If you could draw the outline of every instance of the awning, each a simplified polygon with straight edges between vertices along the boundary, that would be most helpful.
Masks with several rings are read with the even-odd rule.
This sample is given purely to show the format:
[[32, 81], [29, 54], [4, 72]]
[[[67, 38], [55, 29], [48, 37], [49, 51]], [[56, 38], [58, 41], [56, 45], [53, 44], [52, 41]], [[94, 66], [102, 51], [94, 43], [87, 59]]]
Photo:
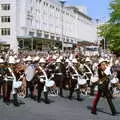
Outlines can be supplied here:
[[64, 42], [63, 47], [67, 47], [72, 48], [73, 46], [73, 45], [69, 43], [65, 43]]
[[0, 39], [0, 44], [7, 44], [7, 42]]
[[30, 38], [32, 38], [32, 36], [17, 36], [17, 38], [25, 39]]

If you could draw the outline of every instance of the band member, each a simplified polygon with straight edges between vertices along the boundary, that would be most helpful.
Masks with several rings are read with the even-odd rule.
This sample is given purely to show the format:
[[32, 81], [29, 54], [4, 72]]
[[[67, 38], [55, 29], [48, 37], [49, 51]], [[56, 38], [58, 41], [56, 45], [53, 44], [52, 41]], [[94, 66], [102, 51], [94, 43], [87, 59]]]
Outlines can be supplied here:
[[26, 92], [26, 97], [30, 96], [33, 100], [34, 98], [34, 94], [33, 96], [34, 90], [34, 85], [33, 81], [34, 83], [33, 78], [35, 74], [35, 68], [33, 63], [32, 65], [32, 60], [31, 56], [28, 56], [26, 59], [26, 65], [25, 74], [27, 82], [27, 86], [26, 90], [27, 94]]
[[3, 93], [2, 92], [3, 84], [4, 74], [3, 76], [4, 72], [5, 62], [4, 61], [1, 57], [0, 59], [0, 98], [2, 98]]
[[110, 91], [108, 87], [109, 81], [110, 70], [108, 70], [106, 61], [104, 59], [100, 59], [100, 61], [98, 67], [98, 74], [99, 78], [98, 85], [98, 91], [95, 98], [93, 102], [93, 105], [91, 113], [94, 114], [96, 114], [96, 108], [99, 100], [102, 94], [104, 95], [104, 98], [105, 96], [110, 107], [112, 114], [112, 115], [116, 115], [116, 110], [112, 102], [112, 99]]
[[68, 67], [70, 74], [69, 72], [70, 76], [69, 74], [70, 78], [70, 82], [69, 85], [70, 83], [69, 87], [70, 85], [70, 90], [68, 99], [70, 99], [71, 100], [75, 89], [76, 87], [77, 99], [79, 101], [83, 100], [80, 98], [80, 90], [78, 85], [78, 81], [76, 80], [79, 78], [75, 78], [71, 77], [75, 74], [76, 74], [77, 70], [78, 65], [77, 67], [78, 63], [78, 62], [76, 58], [75, 57], [72, 61], [72, 64], [71, 62], [72, 66], [71, 64], [69, 68]]
[[37, 86], [38, 90], [37, 101], [39, 104], [41, 101], [41, 96], [42, 90], [44, 92], [45, 102], [46, 104], [50, 104], [50, 102], [48, 98], [48, 91], [46, 85], [45, 87], [45, 82], [47, 75], [46, 77], [45, 68], [46, 62], [44, 58], [41, 58], [39, 62], [38, 72], [37, 75], [38, 75]]
[[[20, 106], [20, 103], [18, 101], [17, 94], [17, 90], [18, 86], [21, 86], [21, 82], [20, 85], [18, 81], [17, 83], [17, 78], [16, 74], [17, 76], [16, 67], [16, 61], [14, 57], [15, 56], [10, 56], [8, 63], [8, 68], [9, 74], [11, 77], [10, 81], [7, 82], [10, 82], [10, 85], [8, 91], [8, 95], [9, 97], [8, 98], [10, 99], [10, 94], [14, 95], [13, 96], [13, 104], [16, 106]], [[11, 85], [11, 82], [12, 83], [12, 87]], [[12, 82], [11, 81], [12, 78]]]
[[59, 93], [60, 97], [63, 97], [63, 88], [65, 88], [65, 84], [66, 70], [65, 65], [63, 64], [60, 58], [59, 57], [56, 61], [55, 73], [54, 77], [56, 78], [54, 78], [57, 86], [59, 87]]

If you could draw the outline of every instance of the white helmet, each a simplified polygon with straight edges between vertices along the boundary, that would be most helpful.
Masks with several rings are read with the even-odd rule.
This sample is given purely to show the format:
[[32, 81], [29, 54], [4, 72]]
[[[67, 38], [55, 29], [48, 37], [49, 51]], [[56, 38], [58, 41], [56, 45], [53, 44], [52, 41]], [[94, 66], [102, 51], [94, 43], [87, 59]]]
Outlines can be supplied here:
[[63, 56], [60, 56], [59, 59], [62, 60], [63, 58]]
[[1, 57], [0, 59], [0, 63], [4, 63], [4, 61]]
[[39, 58], [41, 57], [37, 56], [33, 58], [34, 63], [35, 61], [39, 61], [41, 59]]
[[46, 63], [45, 59], [43, 58], [41, 58], [39, 62], [40, 63]]
[[118, 65], [120, 63], [119, 60], [116, 60], [115, 63], [115, 65]]
[[66, 59], [65, 62], [68, 63], [71, 61], [68, 59]]
[[87, 56], [85, 61], [87, 62], [91, 62], [90, 58], [88, 57]]
[[78, 63], [77, 59], [75, 57], [73, 60], [72, 58], [72, 63]]
[[54, 54], [52, 58], [55, 60], [57, 59], [57, 56], [55, 55]]
[[26, 59], [26, 61], [32, 61], [32, 57], [30, 56], [29, 55]]
[[60, 61], [62, 60], [58, 58], [56, 61], [58, 63], [62, 62]]
[[17, 63], [16, 62], [14, 57], [13, 56], [9, 56], [9, 58], [8, 63], [13, 64]]
[[101, 62], [105, 62], [107, 61], [103, 58], [100, 58], [98, 64], [103, 63]]
[[16, 63], [19, 63], [20, 61], [20, 59], [18, 59], [17, 58]]

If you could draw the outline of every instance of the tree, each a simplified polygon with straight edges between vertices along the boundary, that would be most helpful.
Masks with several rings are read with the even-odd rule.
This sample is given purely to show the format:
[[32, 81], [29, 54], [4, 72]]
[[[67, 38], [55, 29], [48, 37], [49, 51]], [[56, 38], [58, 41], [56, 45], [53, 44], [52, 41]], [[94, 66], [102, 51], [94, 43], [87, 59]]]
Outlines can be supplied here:
[[120, 50], [120, 0], [113, 0], [110, 4], [110, 8], [111, 12], [110, 14], [110, 18], [108, 22], [104, 24], [99, 27], [100, 31], [98, 34], [103, 37], [104, 37], [104, 38], [109, 44], [108, 46], [111, 51], [119, 52]]

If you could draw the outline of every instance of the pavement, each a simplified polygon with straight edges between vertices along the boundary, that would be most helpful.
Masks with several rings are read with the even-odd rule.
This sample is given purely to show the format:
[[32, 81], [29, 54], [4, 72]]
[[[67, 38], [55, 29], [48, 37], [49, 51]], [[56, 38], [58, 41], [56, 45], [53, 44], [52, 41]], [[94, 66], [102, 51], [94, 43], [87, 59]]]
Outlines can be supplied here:
[[23, 101], [24, 101], [25, 104], [22, 104], [18, 107], [13, 106], [12, 102], [9, 106], [3, 103], [1, 99], [0, 102], [0, 120], [120, 120], [120, 99], [118, 98], [114, 98], [113, 101], [116, 108], [119, 113], [115, 116], [112, 116], [109, 107], [105, 98], [101, 98], [99, 103], [98, 104], [97, 109], [98, 107], [97, 114], [98, 115], [95, 115], [91, 114], [91, 107], [94, 97], [86, 96], [82, 96], [80, 97], [84, 100], [80, 101], [77, 101], [76, 98], [76, 94], [74, 94], [74, 96], [72, 100], [67, 99], [67, 97], [68, 93], [66, 91], [65, 95], [66, 96], [62, 98], [58, 96], [50, 97], [48, 98], [52, 101], [51, 102], [50, 104], [45, 104], [44, 101], [41, 101], [41, 103], [37, 103], [37, 101], [35, 101], [29, 98], [19, 99]]

